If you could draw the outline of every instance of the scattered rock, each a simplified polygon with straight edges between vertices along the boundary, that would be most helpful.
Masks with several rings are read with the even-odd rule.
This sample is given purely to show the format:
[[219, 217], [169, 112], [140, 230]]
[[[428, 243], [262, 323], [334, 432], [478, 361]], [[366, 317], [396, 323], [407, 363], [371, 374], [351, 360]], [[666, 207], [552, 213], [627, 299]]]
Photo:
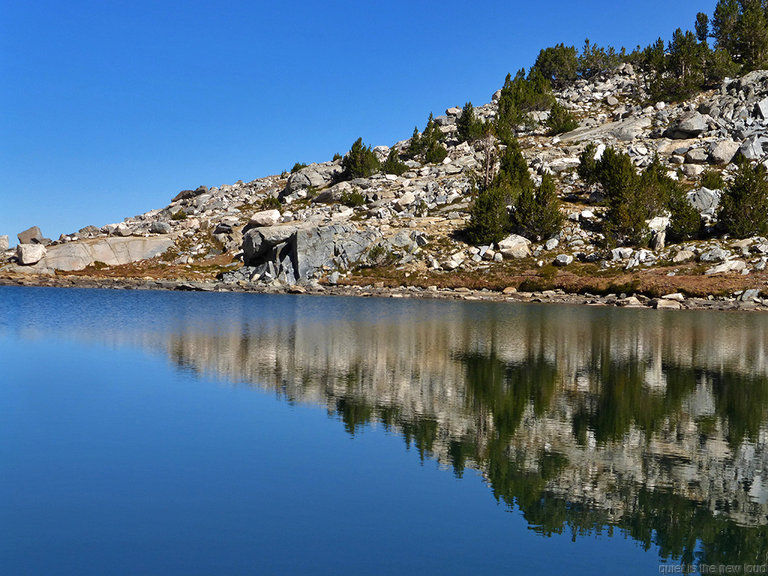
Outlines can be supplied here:
[[266, 210], [255, 213], [251, 216], [246, 228], [255, 227], [259, 227], [272, 226], [278, 223], [281, 217], [281, 215], [279, 211], [275, 209]]
[[38, 226], [34, 226], [26, 230], [17, 234], [18, 243], [27, 245], [32, 244], [39, 244], [43, 242], [43, 236]]
[[680, 301], [673, 300], [669, 299], [665, 299], [657, 299], [652, 302], [653, 308], [658, 309], [665, 309], [678, 310], [682, 308]]
[[739, 260], [729, 260], [719, 265], [707, 270], [705, 273], [707, 275], [722, 273], [737, 272], [742, 272], [747, 269], [747, 265], [745, 261]]
[[498, 243], [498, 252], [502, 254], [505, 258], [514, 259], [524, 258], [531, 255], [530, 246], [531, 242], [527, 239], [514, 233]]
[[730, 163], [740, 148], [740, 144], [730, 139], [715, 143], [710, 147], [709, 158], [710, 163], [717, 165], [726, 165]]
[[695, 138], [707, 130], [708, 126], [706, 118], [698, 112], [691, 112], [684, 115], [671, 127], [666, 131], [666, 136], [673, 139], [682, 139]]
[[157, 234], [169, 234], [173, 231], [169, 223], [161, 221], [154, 221], [150, 226], [150, 232]]
[[46, 256], [46, 248], [40, 244], [31, 244], [19, 243], [16, 248], [16, 252], [19, 263], [24, 266], [34, 265], [41, 261]]
[[573, 256], [566, 254], [559, 254], [555, 259], [553, 263], [557, 266], [566, 266], [572, 263], [574, 259]]

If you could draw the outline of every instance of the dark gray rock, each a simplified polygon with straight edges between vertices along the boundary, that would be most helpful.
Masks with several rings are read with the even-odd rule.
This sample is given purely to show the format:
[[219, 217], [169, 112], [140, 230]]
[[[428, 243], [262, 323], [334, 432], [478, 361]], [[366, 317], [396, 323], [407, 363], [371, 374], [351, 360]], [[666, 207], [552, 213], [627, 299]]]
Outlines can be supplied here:
[[100, 234], [100, 230], [97, 226], [89, 225], [79, 229], [78, 234], [82, 237], [91, 237], [96, 236]]
[[169, 234], [173, 231], [169, 223], [161, 221], [156, 221], [151, 223], [149, 231], [156, 234]]
[[26, 230], [17, 234], [18, 242], [20, 244], [42, 244], [44, 239], [40, 230], [38, 226], [34, 226]]
[[672, 126], [667, 130], [665, 135], [670, 138], [677, 139], [683, 139], [694, 138], [705, 132], [708, 128], [708, 124], [706, 118], [698, 112], [689, 112], [683, 116]]
[[172, 203], [182, 200], [184, 200], [198, 196], [204, 194], [208, 192], [208, 187], [203, 185], [194, 190], [182, 190], [172, 199]]
[[768, 98], [764, 98], [755, 104], [754, 112], [755, 116], [759, 116], [763, 119], [768, 119]]

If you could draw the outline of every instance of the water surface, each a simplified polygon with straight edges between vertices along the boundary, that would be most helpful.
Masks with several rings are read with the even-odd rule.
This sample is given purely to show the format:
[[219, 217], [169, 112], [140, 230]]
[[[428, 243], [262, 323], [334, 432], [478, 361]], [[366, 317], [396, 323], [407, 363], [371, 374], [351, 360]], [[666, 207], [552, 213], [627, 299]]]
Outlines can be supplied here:
[[652, 574], [678, 565], [765, 565], [768, 548], [768, 319], [760, 314], [634, 310], [545, 305], [126, 291], [0, 288], [0, 535], [0, 574], [374, 574], [430, 573]]

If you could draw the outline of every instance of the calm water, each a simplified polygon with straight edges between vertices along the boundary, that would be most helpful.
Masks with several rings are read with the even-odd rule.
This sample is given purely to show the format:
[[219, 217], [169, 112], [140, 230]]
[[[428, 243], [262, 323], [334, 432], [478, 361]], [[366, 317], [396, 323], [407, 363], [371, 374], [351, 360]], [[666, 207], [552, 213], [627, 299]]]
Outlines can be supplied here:
[[579, 307], [250, 295], [0, 288], [0, 575], [339, 574], [649, 574], [708, 565], [768, 568], [768, 316], [736, 313], [676, 313]]

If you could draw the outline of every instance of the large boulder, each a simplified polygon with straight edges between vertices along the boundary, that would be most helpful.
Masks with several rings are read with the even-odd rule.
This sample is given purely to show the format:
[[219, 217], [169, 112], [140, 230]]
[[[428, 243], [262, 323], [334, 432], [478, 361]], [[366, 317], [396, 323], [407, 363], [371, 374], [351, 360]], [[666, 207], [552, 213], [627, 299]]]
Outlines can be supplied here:
[[172, 228], [168, 222], [160, 221], [153, 221], [150, 226], [150, 233], [161, 234], [169, 234], [172, 232]]
[[6, 235], [0, 235], [0, 251], [5, 251], [9, 249], [9, 237]]
[[763, 144], [767, 139], [755, 135], [746, 139], [742, 144], [739, 149], [741, 155], [748, 160], [759, 160], [764, 155], [763, 148]]
[[39, 244], [43, 242], [43, 237], [39, 227], [34, 226], [26, 230], [17, 234], [18, 242], [20, 244]]
[[711, 144], [709, 154], [709, 162], [716, 165], [726, 165], [730, 163], [740, 148], [740, 144], [732, 140], [725, 140]]
[[321, 164], [312, 164], [290, 175], [286, 185], [280, 196], [284, 197], [296, 192], [312, 187], [318, 189], [323, 188], [331, 184], [342, 171], [341, 166], [337, 163], [328, 162]]
[[200, 186], [194, 190], [182, 190], [172, 199], [172, 203], [182, 200], [193, 198], [199, 196], [208, 192], [208, 186]]
[[668, 137], [674, 139], [683, 139], [694, 138], [705, 132], [708, 128], [707, 118], [698, 112], [689, 112], [677, 120], [678, 121], [668, 128], [665, 134]]
[[21, 265], [26, 266], [37, 264], [39, 262], [46, 256], [46, 248], [40, 244], [27, 244], [21, 243], [16, 246], [18, 260]]
[[502, 254], [504, 258], [513, 259], [525, 258], [531, 255], [530, 247], [531, 243], [528, 239], [518, 235], [512, 234], [498, 243], [498, 251]]
[[80, 270], [97, 262], [112, 266], [121, 265], [152, 258], [161, 254], [174, 245], [173, 239], [167, 236], [149, 237], [103, 238], [78, 241], [49, 247], [43, 261], [47, 268], [56, 270], [69, 271]]
[[703, 187], [687, 193], [687, 199], [699, 213], [706, 215], [713, 216], [717, 210], [720, 200], [722, 194], [720, 190], [713, 190]]
[[255, 213], [251, 216], [247, 226], [250, 227], [257, 227], [272, 226], [278, 223], [281, 217], [281, 215], [279, 211], [275, 209], [266, 210]]
[[258, 280], [270, 281], [276, 279], [290, 283], [315, 277], [321, 272], [336, 269], [346, 269], [363, 260], [369, 249], [381, 236], [379, 232], [370, 230], [360, 231], [353, 225], [344, 224], [319, 225], [311, 223], [287, 224], [250, 229], [245, 233], [242, 246], [244, 263], [255, 271], [252, 277]]

